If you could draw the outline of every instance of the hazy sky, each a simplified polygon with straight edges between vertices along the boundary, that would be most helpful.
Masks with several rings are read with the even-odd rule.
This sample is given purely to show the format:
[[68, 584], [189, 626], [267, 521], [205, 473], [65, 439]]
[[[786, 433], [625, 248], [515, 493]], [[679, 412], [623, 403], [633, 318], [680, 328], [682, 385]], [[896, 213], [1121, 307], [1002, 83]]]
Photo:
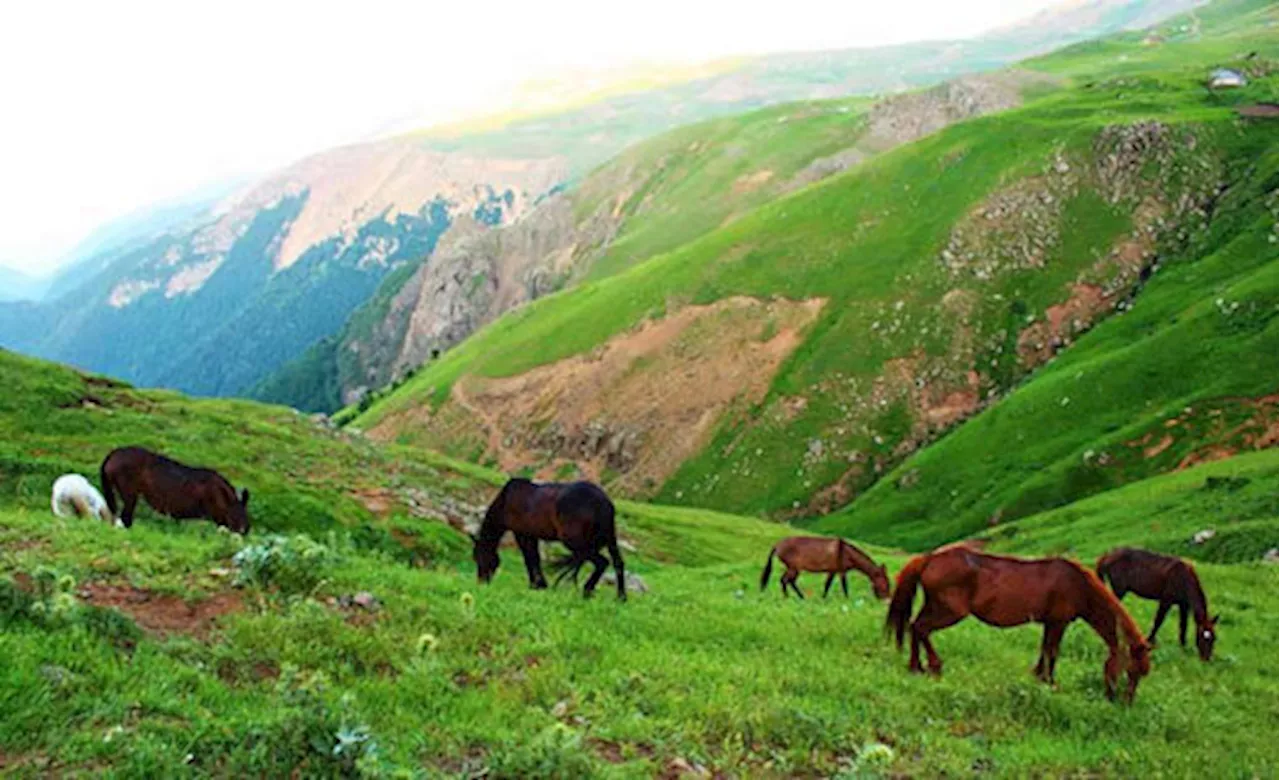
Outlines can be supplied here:
[[909, 0], [777, 1], [756, 6], [736, 0], [649, 0], [621, 5], [567, 0], [408, 3], [367, 0], [339, 5], [320, 2], [109, 2], [4, 2], [0, 8], [0, 264], [42, 273], [98, 224], [141, 207], [222, 180], [267, 171], [328, 146], [369, 138], [412, 119], [427, 122], [502, 107], [502, 95], [513, 83], [570, 68], [603, 68], [640, 60], [690, 62], [741, 54], [851, 47], [970, 36], [1032, 14], [1054, 0]]

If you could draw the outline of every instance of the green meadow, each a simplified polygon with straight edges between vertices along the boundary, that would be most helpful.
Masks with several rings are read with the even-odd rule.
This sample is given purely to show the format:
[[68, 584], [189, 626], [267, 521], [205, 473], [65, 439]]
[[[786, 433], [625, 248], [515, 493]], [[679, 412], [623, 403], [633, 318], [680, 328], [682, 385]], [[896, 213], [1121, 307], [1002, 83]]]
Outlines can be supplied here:
[[[1032, 679], [1040, 632], [1030, 626], [1001, 632], [969, 620], [935, 637], [946, 666], [941, 680], [913, 676], [882, 631], [885, 609], [855, 574], [849, 598], [820, 599], [821, 575], [801, 577], [808, 600], [782, 599], [775, 580], [760, 593], [760, 570], [772, 542], [792, 529], [746, 517], [622, 502], [620, 532], [634, 549], [627, 562], [649, 588], [620, 605], [605, 588], [591, 601], [568, 589], [529, 592], [518, 556], [508, 550], [494, 584], [479, 587], [463, 535], [403, 507], [373, 515], [349, 495], [397, 483], [433, 490], [436, 505], [484, 502], [502, 478], [473, 465], [379, 448], [321, 428], [279, 407], [197, 400], [103, 384], [59, 367], [3, 355], [3, 376], [26, 391], [0, 415], [7, 444], [0, 520], [0, 767], [11, 776], [121, 776], [636, 777], [709, 774], [728, 777], [1059, 776], [1191, 776], [1212, 765], [1216, 776], [1263, 777], [1276, 773], [1277, 576], [1275, 566], [1231, 551], [1235, 533], [1275, 536], [1275, 452], [1244, 456], [1145, 481], [1001, 528], [990, 543], [999, 550], [1066, 553], [1086, 561], [1121, 541], [1197, 556], [1212, 608], [1223, 614], [1217, 658], [1205, 665], [1167, 631], [1133, 706], [1110, 703], [1102, 692], [1103, 644], [1079, 623], [1066, 636], [1056, 689]], [[253, 489], [253, 533], [245, 540], [204, 524], [178, 524], [144, 510], [131, 532], [49, 514], [47, 486], [65, 468], [92, 474], [93, 460], [126, 437], [174, 452], [217, 452], [216, 464]], [[1212, 517], [1226, 546], [1191, 547], [1186, 540]], [[268, 564], [237, 552], [282, 535]], [[1136, 620], [1148, 626], [1154, 604], [1128, 599]], [[869, 546], [896, 573], [906, 554]], [[372, 610], [346, 603], [361, 591], [378, 600]], [[324, 506], [326, 523], [303, 521]], [[217, 444], [227, 429], [235, 429], [235, 443]], [[86, 390], [102, 404], [85, 406]]]

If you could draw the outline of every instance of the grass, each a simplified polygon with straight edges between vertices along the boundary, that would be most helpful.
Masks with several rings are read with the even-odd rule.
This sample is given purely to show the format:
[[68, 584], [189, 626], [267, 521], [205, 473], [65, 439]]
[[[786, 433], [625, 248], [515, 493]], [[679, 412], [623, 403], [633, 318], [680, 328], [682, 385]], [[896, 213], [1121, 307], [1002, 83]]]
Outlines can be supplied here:
[[[1277, 593], [1274, 566], [1201, 564], [1200, 572], [1216, 609], [1224, 612], [1218, 658], [1208, 666], [1172, 643], [1157, 648], [1154, 669], [1132, 709], [1108, 703], [1101, 692], [1102, 645], [1079, 625], [1067, 633], [1057, 691], [1038, 684], [1028, 672], [1040, 640], [1033, 627], [998, 632], [969, 620], [937, 638], [948, 669], [941, 681], [912, 676], [881, 634], [883, 607], [857, 577], [851, 599], [792, 601], [756, 590], [764, 542], [734, 550], [734, 561], [703, 566], [640, 564], [651, 591], [619, 606], [610, 596], [586, 602], [568, 591], [528, 592], [513, 554], [491, 586], [480, 588], [461, 559], [418, 570], [357, 549], [343, 551], [314, 595], [291, 597], [248, 589], [244, 610], [228, 615], [208, 637], [144, 635], [124, 648], [84, 617], [53, 627], [8, 617], [0, 648], [8, 661], [0, 678], [0, 754], [13, 774], [219, 775], [303, 772], [308, 775], [469, 776], [486, 769], [495, 777], [652, 777], [679, 760], [736, 777], [986, 774], [1005, 776], [1093, 774], [1191, 776], [1209, 762], [1220, 777], [1268, 776], [1275, 772]], [[229, 587], [217, 576], [240, 541], [204, 527], [140, 523], [128, 534], [85, 522], [52, 519], [43, 511], [4, 508], [0, 513], [0, 570], [11, 574], [49, 568], [80, 583], [127, 578], [134, 586], [197, 598]], [[383, 604], [373, 617], [327, 605], [327, 597], [370, 590]], [[702, 526], [686, 546], [703, 547], [731, 535]], [[885, 766], [870, 763], [877, 742], [892, 748]], [[1143, 625], [1152, 620], [1151, 604], [1129, 601]], [[811, 593], [821, 582], [811, 574], [801, 582]]]
[[[1031, 553], [1064, 551], [1089, 558], [1116, 541], [1180, 551], [1190, 533], [1212, 523], [1225, 544], [1192, 550], [1220, 623], [1219, 656], [1208, 666], [1171, 642], [1156, 649], [1154, 670], [1131, 709], [1106, 702], [1101, 689], [1102, 644], [1078, 626], [1067, 633], [1057, 690], [1041, 686], [1028, 672], [1040, 640], [1034, 627], [999, 632], [969, 620], [937, 638], [948, 669], [941, 681], [911, 676], [882, 634], [884, 607], [855, 575], [851, 598], [786, 600], [757, 586], [767, 549], [787, 526], [700, 510], [619, 502], [621, 530], [635, 548], [627, 563], [650, 587], [621, 606], [607, 593], [589, 602], [567, 589], [531, 593], [513, 550], [491, 586], [478, 587], [461, 534], [403, 509], [376, 515], [345, 496], [349, 485], [393, 487], [397, 477], [431, 489], [422, 500], [439, 515], [491, 493], [502, 475], [432, 453], [379, 447], [327, 431], [281, 408], [135, 390], [6, 353], [0, 359], [9, 393], [0, 411], [5, 453], [0, 490], [0, 749], [0, 769], [10, 776], [189, 776], [276, 775], [400, 777], [652, 777], [685, 765], [732, 776], [1130, 775], [1190, 776], [1209, 764], [1223, 777], [1275, 774], [1277, 584], [1274, 566], [1259, 563], [1242, 540], [1261, 541], [1264, 522], [1275, 537], [1274, 453], [1245, 456], [1134, 485], [995, 530], [993, 546]], [[145, 511], [127, 533], [100, 523], [52, 517], [45, 504], [50, 483], [65, 468], [87, 471], [101, 450], [126, 438], [215, 464], [255, 491], [255, 531], [245, 540], [205, 524], [174, 524]], [[436, 540], [429, 554], [409, 559], [395, 544], [406, 537]], [[233, 606], [215, 621], [184, 618], [209, 599]], [[283, 554], [267, 577], [261, 554], [236, 554], [266, 542]], [[113, 589], [135, 594], [117, 610], [92, 595]], [[373, 611], [341, 605], [360, 591], [379, 600]], [[889, 549], [869, 548], [895, 571], [906, 559]], [[1142, 624], [1152, 620], [1153, 604], [1129, 600]], [[164, 603], [181, 626], [153, 622]], [[805, 575], [800, 585], [816, 596], [821, 576]], [[273, 542], [269, 530], [303, 538]]]

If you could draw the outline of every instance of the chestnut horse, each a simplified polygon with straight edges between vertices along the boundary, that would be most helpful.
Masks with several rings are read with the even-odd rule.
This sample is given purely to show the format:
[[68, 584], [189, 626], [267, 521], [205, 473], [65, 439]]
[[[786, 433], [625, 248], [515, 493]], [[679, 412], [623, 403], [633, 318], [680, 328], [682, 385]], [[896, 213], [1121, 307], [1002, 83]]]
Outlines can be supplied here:
[[249, 497], [247, 488], [238, 496], [229, 482], [215, 471], [204, 468], [190, 467], [140, 447], [127, 447], [114, 450], [105, 458], [100, 468], [102, 491], [111, 512], [117, 513], [116, 492], [124, 503], [119, 518], [125, 528], [131, 527], [138, 498], [143, 497], [153, 509], [176, 519], [210, 518], [218, 525], [243, 535], [249, 532], [249, 520], [246, 509]]
[[835, 577], [839, 575], [844, 595], [848, 598], [847, 570], [856, 569], [868, 577], [877, 598], [884, 599], [890, 595], [890, 586], [886, 568], [882, 565], [877, 565], [873, 559], [860, 549], [843, 539], [819, 537], [795, 536], [780, 540], [771, 550], [761, 576], [761, 591], [765, 589], [772, 572], [773, 560], [775, 555], [787, 568], [780, 578], [782, 592], [785, 597], [789, 586], [801, 599], [805, 597], [795, 584], [800, 572], [824, 572], [828, 574], [823, 592], [824, 599], [828, 595]]
[[930, 641], [930, 634], [954, 624], [971, 614], [988, 624], [1002, 629], [1034, 621], [1045, 625], [1040, 657], [1034, 672], [1043, 681], [1053, 683], [1060, 642], [1069, 623], [1080, 618], [1088, 623], [1111, 650], [1103, 669], [1107, 698], [1115, 698], [1117, 681], [1123, 664], [1121, 644], [1128, 643], [1126, 699], [1131, 701], [1141, 678], [1150, 671], [1149, 645], [1119, 601], [1092, 572], [1074, 562], [1062, 558], [1024, 559], [986, 554], [965, 545], [951, 545], [911, 559], [899, 574], [886, 625], [894, 632], [900, 649], [917, 587], [924, 588], [924, 605], [911, 625], [912, 641], [909, 670], [923, 673], [918, 650], [922, 644], [927, 652], [930, 673], [941, 674], [942, 664]]
[[1188, 608], [1192, 611], [1196, 625], [1196, 644], [1201, 660], [1210, 662], [1216, 640], [1216, 626], [1219, 616], [1209, 617], [1206, 597], [1193, 566], [1179, 558], [1131, 548], [1118, 548], [1101, 557], [1095, 566], [1098, 578], [1108, 581], [1117, 598], [1122, 600], [1127, 593], [1132, 592], [1142, 598], [1159, 601], [1159, 605], [1153, 626], [1147, 638], [1148, 643], [1155, 644], [1157, 634], [1170, 608], [1176, 604], [1180, 609], [1179, 636], [1181, 645], [1186, 646]]
[[500, 563], [497, 546], [507, 530], [512, 532], [523, 555], [531, 587], [535, 589], [547, 588], [547, 582], [542, 573], [538, 544], [539, 540], [560, 541], [570, 550], [570, 555], [552, 564], [561, 571], [557, 583], [571, 574], [575, 575], [589, 561], [596, 566], [585, 584], [584, 595], [590, 597], [609, 563], [600, 552], [601, 548], [607, 549], [617, 576], [617, 593], [620, 600], [626, 600], [624, 563], [617, 541], [614, 505], [600, 487], [588, 482], [536, 484], [527, 479], [514, 478], [508, 481], [488, 508], [478, 534], [473, 535], [473, 553], [480, 583], [490, 582]]

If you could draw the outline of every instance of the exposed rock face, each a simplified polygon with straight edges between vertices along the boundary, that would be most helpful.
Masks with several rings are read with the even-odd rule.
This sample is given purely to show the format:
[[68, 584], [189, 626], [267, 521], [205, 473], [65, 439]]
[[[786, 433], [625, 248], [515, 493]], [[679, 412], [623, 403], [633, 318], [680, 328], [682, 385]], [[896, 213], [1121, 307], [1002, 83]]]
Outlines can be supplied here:
[[[512, 223], [565, 177], [567, 166], [558, 156], [509, 159], [432, 150], [411, 137], [335, 149], [303, 160], [230, 197], [206, 213], [147, 241], [122, 248], [79, 288], [76, 301], [51, 301], [32, 334], [5, 335], [36, 354], [124, 377], [141, 384], [163, 385], [198, 394], [240, 395], [323, 338], [339, 332], [351, 312], [370, 298], [391, 269], [427, 258], [453, 222], [470, 222], [480, 229]], [[398, 343], [386, 358], [388, 366], [398, 353]]]
[[1021, 105], [1021, 90], [1036, 84], [1055, 81], [1054, 77], [1025, 71], [1011, 70], [997, 73], [963, 77], [927, 90], [899, 95], [880, 101], [867, 114], [866, 131], [854, 146], [831, 155], [814, 160], [788, 181], [787, 190], [794, 190], [856, 166], [871, 156], [931, 134], [957, 122]]
[[293, 265], [309, 247], [335, 235], [348, 244], [362, 225], [376, 218], [392, 223], [398, 215], [417, 213], [423, 205], [439, 197], [468, 214], [487, 198], [489, 192], [512, 192], [506, 208], [512, 215], [525, 212], [532, 201], [560, 182], [568, 171], [563, 159], [489, 159], [435, 151], [411, 139], [398, 138], [380, 142], [342, 147], [304, 159], [221, 205], [219, 220], [200, 232], [198, 240], [207, 251], [226, 252], [257, 211], [287, 197], [307, 194], [307, 202], [280, 237], [271, 258], [276, 271]]
[[416, 292], [403, 343], [394, 363], [397, 370], [412, 367], [453, 346], [507, 310], [558, 289], [574, 272], [574, 254], [581, 237], [574, 224], [571, 199], [555, 194], [524, 219], [511, 227], [465, 238], [442, 251], [418, 271], [413, 282]]

